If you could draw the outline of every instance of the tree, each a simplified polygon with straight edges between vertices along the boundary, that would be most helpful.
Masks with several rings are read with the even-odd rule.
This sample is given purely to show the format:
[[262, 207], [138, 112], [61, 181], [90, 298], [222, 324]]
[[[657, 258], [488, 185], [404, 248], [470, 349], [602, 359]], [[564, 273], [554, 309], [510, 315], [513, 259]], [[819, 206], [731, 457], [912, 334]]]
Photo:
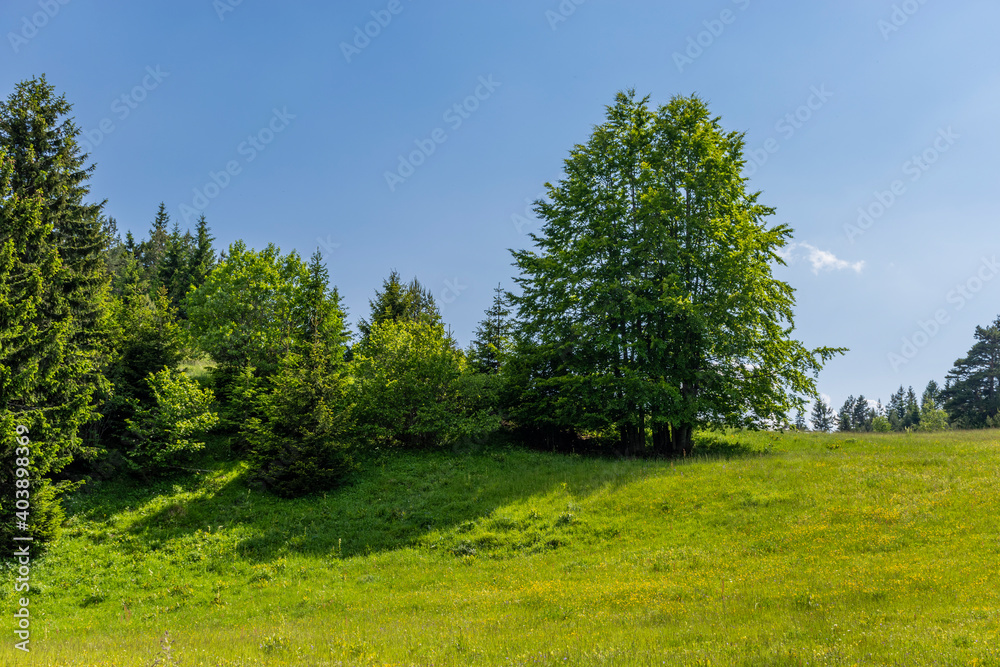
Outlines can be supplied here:
[[189, 260], [188, 272], [192, 286], [196, 288], [201, 286], [216, 264], [216, 258], [213, 244], [214, 238], [211, 234], [205, 216], [201, 215], [198, 221], [193, 247]]
[[862, 393], [855, 401], [851, 420], [852, 422], [853, 430], [863, 432], [872, 430], [872, 421], [874, 414], [871, 407], [869, 406], [868, 401]]
[[165, 204], [161, 201], [156, 215], [149, 231], [149, 240], [141, 243], [139, 253], [142, 265], [146, 272], [147, 279], [155, 286], [160, 284], [160, 273], [161, 265], [167, 252], [170, 236], [168, 229], [170, 222], [169, 215], [166, 210]]
[[909, 386], [904, 403], [905, 407], [905, 413], [902, 422], [903, 428], [912, 428], [918, 426], [920, 419], [920, 408], [913, 387]]
[[419, 321], [383, 319], [370, 328], [368, 337], [358, 345], [352, 365], [355, 412], [361, 439], [384, 446], [421, 447], [437, 446], [452, 443], [468, 433], [470, 426], [464, 419], [460, 378], [464, 369], [464, 358], [461, 351], [454, 349], [442, 326]]
[[157, 269], [157, 283], [163, 287], [174, 307], [180, 309], [191, 282], [190, 274], [188, 270], [191, 252], [188, 242], [190, 235], [182, 235], [178, 224], [175, 222], [170, 233], [167, 238], [162, 258]]
[[350, 440], [353, 425], [349, 401], [347, 369], [344, 359], [348, 334], [345, 328], [345, 316], [338, 293], [328, 287], [328, 273], [318, 252], [311, 257], [303, 293], [307, 315], [307, 330], [302, 344], [283, 359], [278, 373], [272, 378], [270, 390], [261, 397], [260, 416], [251, 419], [245, 430], [251, 453], [251, 472], [254, 478], [277, 495], [291, 497], [334, 488], [340, 484], [353, 467]]
[[975, 342], [966, 356], [955, 361], [947, 376], [947, 387], [940, 394], [944, 409], [948, 413], [951, 424], [960, 428], [980, 428], [993, 425], [1000, 410], [1000, 316], [988, 327], [977, 326], [974, 334]]
[[799, 409], [796, 414], [794, 425], [795, 429], [801, 432], [805, 432], [809, 430], [808, 426], [805, 419], [804, 415], [801, 409]]
[[259, 253], [248, 248], [241, 240], [231, 245], [226, 259], [209, 275], [204, 284], [188, 295], [188, 315], [192, 333], [201, 347], [223, 370], [237, 372], [244, 367], [253, 367], [261, 374], [267, 375], [276, 370], [281, 358], [304, 340], [308, 332], [307, 307], [302, 298], [302, 289], [310, 277], [308, 268], [295, 251], [283, 257], [279, 248], [272, 243]]
[[[70, 322], [53, 319], [49, 313], [60, 311], [66, 297], [55, 287], [62, 272], [61, 258], [40, 197], [18, 195], [12, 188], [14, 164], [0, 148], [0, 486], [5, 492], [0, 501], [0, 543], [11, 544], [13, 535], [29, 535], [41, 543], [56, 537], [63, 517], [58, 497], [70, 487], [53, 483], [51, 477], [69, 464], [72, 440], [89, 413], [87, 393], [67, 394], [60, 390], [60, 382], [75, 380], [73, 371], [67, 369], [71, 331]], [[15, 489], [27, 490], [31, 508], [27, 530], [16, 530]], [[28, 469], [28, 478], [16, 477], [17, 468]]]
[[766, 226], [773, 209], [759, 204], [743, 176], [743, 135], [724, 131], [699, 97], [676, 97], [654, 112], [631, 92], [619, 94], [586, 145], [576, 146], [565, 163], [565, 176], [557, 185], [547, 185], [548, 200], [536, 201], [535, 212], [544, 221], [540, 235], [532, 235], [536, 249], [513, 251], [521, 294], [512, 298], [518, 312], [517, 361], [511, 372], [522, 389], [513, 407], [517, 419], [524, 423], [615, 432], [624, 451], [642, 451], [648, 425], [656, 450], [677, 455], [690, 450], [695, 427], [759, 427], [788, 422], [788, 412], [815, 394], [815, 377], [825, 361], [842, 350], [830, 348], [806, 349], [792, 337], [793, 289], [770, 274], [792, 232], [786, 225]]
[[830, 432], [836, 425], [836, 420], [832, 409], [826, 404], [822, 398], [817, 398], [813, 406], [811, 416], [811, 420], [814, 430], [824, 432]]
[[499, 284], [494, 291], [492, 306], [485, 311], [486, 318], [479, 323], [467, 355], [471, 366], [478, 372], [496, 374], [500, 372], [503, 358], [509, 353], [513, 329], [513, 322], [510, 316], [509, 300]]
[[840, 431], [847, 432], [855, 430], [854, 419], [856, 404], [856, 399], [851, 395], [844, 403], [837, 416], [838, 427]]
[[[69, 113], [73, 107], [43, 77], [20, 82], [6, 101], [0, 104], [0, 201], [3, 209], [0, 221], [0, 247], [13, 242], [6, 264], [6, 300], [10, 308], [26, 310], [27, 323], [15, 324], [23, 315], [15, 315], [0, 325], [0, 336], [10, 337], [2, 353], [11, 385], [0, 408], [4, 419], [3, 455], [13, 454], [11, 433], [15, 422], [28, 427], [33, 440], [31, 533], [40, 541], [55, 537], [59, 523], [58, 494], [70, 487], [51, 483], [49, 478], [67, 465], [83, 446], [79, 430], [97, 417], [95, 395], [108, 386], [102, 374], [107, 352], [108, 297], [111, 285], [104, 253], [109, 241], [102, 203], [86, 203], [93, 165], [88, 166], [76, 140], [80, 133]], [[1, 477], [5, 488], [13, 488], [13, 468], [6, 459]], [[0, 533], [9, 534], [10, 516], [5, 514]]]
[[901, 384], [897, 391], [891, 396], [887, 409], [887, 418], [893, 430], [900, 431], [904, 429], [903, 424], [907, 413], [906, 409], [905, 390]]
[[397, 271], [392, 270], [389, 277], [383, 281], [382, 290], [376, 290], [375, 298], [369, 301], [370, 315], [368, 319], [361, 318], [358, 325], [362, 341], [367, 340], [372, 327], [380, 322], [387, 321], [397, 322], [404, 321], [423, 322], [432, 326], [441, 325], [441, 317], [430, 290], [424, 288], [415, 277], [409, 284], [403, 284]]

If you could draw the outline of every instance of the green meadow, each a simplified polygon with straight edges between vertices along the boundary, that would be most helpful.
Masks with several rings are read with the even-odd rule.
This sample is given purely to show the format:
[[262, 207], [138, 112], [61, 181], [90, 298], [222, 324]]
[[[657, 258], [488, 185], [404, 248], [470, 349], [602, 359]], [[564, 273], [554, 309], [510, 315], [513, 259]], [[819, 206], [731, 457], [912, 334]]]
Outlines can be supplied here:
[[[5, 614], [0, 665], [241, 667], [291, 665], [1000, 665], [1000, 431], [953, 432], [926, 434], [733, 434], [703, 438], [696, 456], [678, 461], [597, 458], [494, 446], [474, 451], [394, 454], [367, 460], [350, 485], [324, 495], [283, 501], [246, 486], [244, 465], [228, 454], [226, 441], [215, 440], [201, 469], [162, 482], [101, 482], [66, 501], [68, 520], [60, 542], [31, 565], [31, 653], [16, 651], [11, 614]], [[15, 595], [9, 570], [0, 588], [0, 606], [10, 611]]]

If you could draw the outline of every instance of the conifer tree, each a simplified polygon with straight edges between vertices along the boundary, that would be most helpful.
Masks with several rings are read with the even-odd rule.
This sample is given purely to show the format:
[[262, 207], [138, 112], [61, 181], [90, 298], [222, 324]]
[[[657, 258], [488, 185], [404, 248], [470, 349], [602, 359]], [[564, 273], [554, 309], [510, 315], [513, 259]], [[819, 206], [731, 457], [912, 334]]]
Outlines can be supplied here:
[[479, 323], [473, 340], [470, 344], [468, 356], [471, 364], [478, 372], [497, 374], [500, 370], [503, 356], [508, 352], [512, 341], [513, 326], [508, 298], [499, 284], [494, 290], [492, 305], [485, 312], [486, 318]]
[[814, 430], [822, 432], [830, 432], [836, 425], [836, 420], [833, 411], [825, 402], [822, 398], [817, 398], [812, 409], [811, 420]]
[[403, 284], [397, 270], [392, 270], [389, 277], [383, 281], [382, 289], [377, 291], [374, 299], [369, 301], [370, 315], [368, 319], [361, 319], [358, 326], [363, 341], [367, 339], [373, 326], [381, 322], [388, 321], [396, 322], [403, 321], [421, 322], [433, 326], [441, 325], [441, 317], [430, 290], [424, 288], [415, 277], [409, 284]]

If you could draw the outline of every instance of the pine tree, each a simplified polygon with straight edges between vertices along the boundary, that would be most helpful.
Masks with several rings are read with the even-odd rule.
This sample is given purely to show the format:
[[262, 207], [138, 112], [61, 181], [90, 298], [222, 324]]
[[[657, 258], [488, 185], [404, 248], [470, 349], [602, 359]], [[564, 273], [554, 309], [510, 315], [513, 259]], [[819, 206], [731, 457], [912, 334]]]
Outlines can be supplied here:
[[947, 385], [940, 397], [953, 424], [963, 428], [979, 428], [995, 425], [1000, 413], [1000, 316], [988, 327], [976, 327], [974, 336], [976, 341], [966, 356], [955, 361], [947, 376]]
[[905, 401], [905, 414], [902, 421], [903, 428], [913, 428], [919, 425], [920, 417], [920, 407], [914, 390], [911, 385], [907, 391]]
[[887, 418], [893, 430], [900, 431], [904, 428], [903, 423], [906, 416], [905, 390], [901, 384], [897, 391], [891, 395], [889, 403], [887, 407]]
[[194, 242], [193, 250], [190, 255], [190, 262], [188, 268], [191, 284], [195, 289], [203, 284], [207, 276], [216, 265], [216, 255], [213, 246], [214, 238], [211, 234], [205, 216], [201, 215], [198, 221]]
[[833, 410], [828, 406], [822, 398], [817, 398], [812, 409], [811, 420], [814, 430], [822, 432], [830, 432], [836, 425], [836, 421]]
[[180, 309], [191, 283], [189, 271], [191, 249], [189, 245], [190, 235], [181, 235], [178, 223], [174, 222], [171, 232], [167, 239], [163, 256], [158, 268], [158, 274], [157, 283], [164, 288], [173, 306]]
[[839, 412], [837, 418], [839, 430], [845, 432], [855, 431], [854, 418], [856, 403], [855, 399], [852, 394], [845, 402]]
[[873, 414], [866, 398], [862, 394], [856, 399], [852, 416], [852, 421], [853, 431], [872, 431], [872, 422]]
[[392, 269], [389, 277], [383, 282], [382, 289], [376, 291], [375, 299], [369, 301], [371, 311], [368, 319], [361, 319], [358, 325], [362, 341], [367, 340], [373, 326], [384, 321], [398, 322], [402, 320], [425, 323], [431, 326], [441, 325], [441, 316], [430, 291], [422, 286], [415, 277], [409, 284], [403, 284], [397, 271]]
[[795, 420], [794, 425], [796, 429], [801, 432], [805, 432], [809, 430], [802, 410], [798, 410], [796, 416]]
[[468, 357], [473, 367], [480, 372], [496, 374], [500, 371], [503, 357], [510, 350], [513, 328], [507, 296], [499, 284], [494, 291], [492, 306], [485, 311], [486, 318], [480, 322], [476, 330], [474, 339], [470, 344]]
[[[20, 195], [13, 190], [14, 164], [0, 147], [0, 485], [6, 497], [0, 498], [0, 544], [11, 545], [13, 535], [30, 535], [38, 542], [54, 539], [63, 520], [58, 496], [72, 487], [54, 484], [50, 479], [71, 461], [70, 453], [77, 448], [79, 427], [90, 417], [90, 391], [79, 386], [81, 372], [73, 358], [73, 330], [67, 294], [61, 290], [64, 271], [56, 238], [53, 234], [50, 212], [41, 198]], [[30, 495], [30, 513], [26, 518], [16, 517], [13, 490], [26, 484]], [[27, 478], [14, 477], [20, 466], [30, 471]], [[17, 521], [24, 521], [28, 528], [15, 530]], [[55, 312], [65, 314], [62, 320], [52, 317]]]
[[168, 231], [170, 223], [170, 217], [166, 210], [165, 204], [161, 201], [156, 215], [149, 231], [149, 240], [141, 242], [140, 251], [141, 263], [151, 284], [154, 288], [162, 284], [160, 280], [160, 268], [167, 251], [170, 235]]

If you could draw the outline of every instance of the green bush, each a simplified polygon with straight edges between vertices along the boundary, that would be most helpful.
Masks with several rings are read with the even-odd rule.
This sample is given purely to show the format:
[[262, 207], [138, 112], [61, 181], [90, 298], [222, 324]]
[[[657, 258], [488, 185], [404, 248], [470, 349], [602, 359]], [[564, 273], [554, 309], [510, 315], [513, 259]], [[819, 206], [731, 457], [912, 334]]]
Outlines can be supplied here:
[[283, 369], [271, 379], [271, 390], [260, 395], [259, 416], [249, 419], [242, 433], [250, 448], [251, 475], [271, 492], [284, 497], [294, 497], [334, 488], [341, 484], [353, 467], [349, 442], [350, 412], [345, 395], [345, 381], [338, 370], [341, 365], [335, 357], [319, 354], [298, 355], [290, 354], [283, 363]]
[[451, 444], [467, 434], [471, 428], [462, 405], [461, 378], [465, 369], [464, 355], [455, 349], [441, 326], [420, 322], [387, 320], [372, 325], [368, 338], [357, 347], [352, 365], [354, 380], [352, 391], [357, 422], [356, 434], [362, 439], [383, 446], [421, 447]]
[[151, 471], [160, 470], [172, 466], [189, 454], [201, 450], [205, 444], [195, 437], [215, 426], [219, 420], [218, 415], [210, 410], [215, 398], [211, 390], [200, 388], [197, 382], [178, 371], [165, 368], [158, 372], [149, 374], [146, 380], [153, 398], [151, 404], [144, 405], [136, 404], [134, 418], [126, 420], [131, 448], [126, 453], [126, 458], [133, 470]]

